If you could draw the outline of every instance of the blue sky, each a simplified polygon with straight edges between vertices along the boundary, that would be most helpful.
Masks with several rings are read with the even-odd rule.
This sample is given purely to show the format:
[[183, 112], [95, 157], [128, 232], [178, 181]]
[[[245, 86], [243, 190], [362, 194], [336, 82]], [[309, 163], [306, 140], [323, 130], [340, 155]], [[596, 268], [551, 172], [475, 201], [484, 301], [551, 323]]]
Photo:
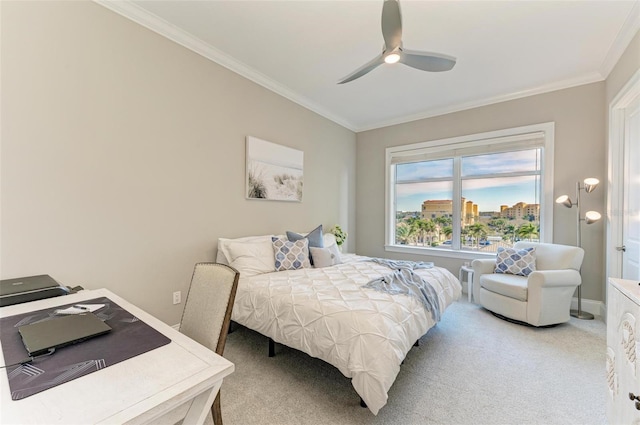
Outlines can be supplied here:
[[[463, 176], [475, 176], [479, 177], [472, 180], [463, 180], [462, 196], [478, 204], [480, 211], [499, 211], [501, 204], [511, 206], [519, 202], [534, 203], [539, 203], [539, 196], [536, 192], [536, 177], [532, 176], [508, 177], [499, 177], [500, 174], [507, 173], [539, 170], [540, 162], [535, 150], [531, 150], [469, 157], [464, 157], [462, 163], [462, 170]], [[403, 211], [420, 211], [422, 202], [429, 199], [452, 199], [452, 181], [415, 182], [424, 179], [452, 178], [453, 163], [451, 159], [440, 160], [417, 163], [400, 164], [396, 166], [397, 182], [409, 181], [413, 183], [397, 184], [396, 189], [397, 209]], [[491, 178], [481, 178], [486, 175], [491, 175]]]

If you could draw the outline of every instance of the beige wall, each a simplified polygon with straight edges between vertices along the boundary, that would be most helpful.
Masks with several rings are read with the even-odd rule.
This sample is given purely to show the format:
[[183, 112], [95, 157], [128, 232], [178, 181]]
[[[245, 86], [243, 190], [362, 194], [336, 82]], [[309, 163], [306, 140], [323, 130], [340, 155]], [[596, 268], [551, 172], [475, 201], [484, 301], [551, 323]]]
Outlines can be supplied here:
[[[640, 68], [640, 31], [638, 31], [626, 49], [624, 53], [610, 73], [606, 81], [606, 99], [607, 115], [609, 105], [614, 98], [627, 82]], [[608, 124], [608, 115], [607, 117], [607, 126]]]
[[[214, 261], [217, 238], [310, 230], [321, 223], [326, 228], [338, 223], [353, 234], [355, 229], [355, 134], [92, 2], [1, 2], [1, 7], [1, 182], [0, 277], [7, 278], [45, 273], [68, 285], [81, 285], [89, 289], [106, 287], [168, 323], [179, 323], [183, 304], [172, 306], [172, 291], [181, 290], [185, 296], [195, 261]], [[304, 151], [304, 199], [302, 203], [251, 201], [244, 199], [245, 141], [247, 134]], [[355, 238], [349, 238], [347, 249], [355, 250]]]
[[[602, 181], [606, 180], [605, 86], [604, 81], [572, 88], [416, 121], [360, 133], [357, 136], [357, 203], [356, 226], [358, 254], [431, 261], [450, 270], [456, 275], [463, 260], [439, 257], [423, 257], [386, 252], [384, 246], [385, 148], [389, 147], [547, 122], [555, 121], [555, 137], [554, 198], [564, 193], [575, 194], [575, 183], [587, 177], [596, 177]], [[604, 252], [602, 244], [604, 225], [600, 222], [583, 229], [582, 238], [586, 252], [583, 268], [583, 299], [601, 300], [604, 264], [603, 259]], [[576, 241], [576, 223], [575, 208], [572, 212], [562, 206], [555, 205], [553, 242], [574, 245]], [[601, 187], [582, 199], [583, 212], [591, 209], [605, 212], [605, 192]]]

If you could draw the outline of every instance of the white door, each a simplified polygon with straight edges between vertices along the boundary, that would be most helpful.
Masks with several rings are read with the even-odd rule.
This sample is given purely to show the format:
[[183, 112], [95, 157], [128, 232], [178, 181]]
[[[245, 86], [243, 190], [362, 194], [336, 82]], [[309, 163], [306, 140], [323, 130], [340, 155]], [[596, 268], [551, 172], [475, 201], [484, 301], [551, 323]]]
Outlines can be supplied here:
[[632, 280], [640, 280], [640, 98], [636, 97], [632, 104], [625, 108], [625, 129], [624, 146], [625, 158], [623, 183], [624, 191], [624, 200], [622, 234], [623, 245], [622, 278]]
[[606, 273], [607, 277], [622, 278], [640, 281], [640, 71], [637, 71], [612, 102], [610, 106], [608, 176], [607, 206]]

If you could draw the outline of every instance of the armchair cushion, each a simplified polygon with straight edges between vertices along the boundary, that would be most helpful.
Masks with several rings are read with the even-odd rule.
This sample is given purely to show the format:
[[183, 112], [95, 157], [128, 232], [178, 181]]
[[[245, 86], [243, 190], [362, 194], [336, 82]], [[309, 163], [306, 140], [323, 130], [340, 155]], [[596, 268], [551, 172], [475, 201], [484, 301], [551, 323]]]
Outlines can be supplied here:
[[535, 248], [532, 247], [521, 249], [508, 248], [498, 247], [495, 268], [495, 273], [500, 274], [504, 273], [523, 276], [527, 276], [532, 272], [536, 270], [536, 257]]
[[480, 282], [482, 288], [501, 295], [511, 298], [526, 302], [527, 301], [528, 281], [528, 277], [508, 274], [500, 274], [496, 273], [492, 274], [483, 275]]

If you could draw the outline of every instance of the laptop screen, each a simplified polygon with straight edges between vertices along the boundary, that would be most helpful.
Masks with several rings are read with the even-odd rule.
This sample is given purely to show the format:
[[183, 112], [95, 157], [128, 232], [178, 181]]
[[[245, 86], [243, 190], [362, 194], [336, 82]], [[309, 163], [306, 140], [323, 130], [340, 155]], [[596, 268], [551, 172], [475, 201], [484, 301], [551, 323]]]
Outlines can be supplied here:
[[50, 348], [58, 348], [75, 343], [109, 332], [112, 328], [92, 313], [82, 313], [55, 318], [18, 327], [23, 343], [30, 356], [35, 356], [47, 353]]

